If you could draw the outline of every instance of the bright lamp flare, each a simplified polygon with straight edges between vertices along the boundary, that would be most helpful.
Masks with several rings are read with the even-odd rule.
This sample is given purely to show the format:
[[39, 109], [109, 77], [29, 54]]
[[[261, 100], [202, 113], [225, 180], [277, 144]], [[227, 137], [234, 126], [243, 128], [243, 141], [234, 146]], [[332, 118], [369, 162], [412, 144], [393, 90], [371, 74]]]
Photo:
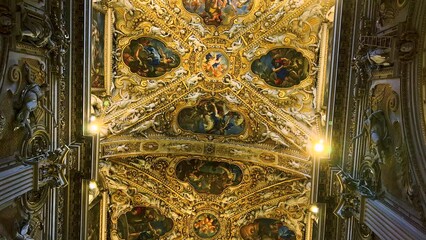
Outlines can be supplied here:
[[92, 180], [92, 181], [89, 182], [89, 189], [93, 190], [97, 188], [97, 183], [96, 182]]
[[314, 145], [314, 150], [319, 153], [324, 151], [325, 147], [323, 141], [324, 140], [320, 140], [319, 142]]
[[317, 214], [319, 212], [319, 208], [315, 205], [313, 205], [312, 207], [311, 205], [310, 211], [315, 214]]
[[97, 133], [99, 130], [99, 126], [97, 124], [93, 123], [92, 123], [90, 124], [89, 125], [89, 131], [93, 133]]

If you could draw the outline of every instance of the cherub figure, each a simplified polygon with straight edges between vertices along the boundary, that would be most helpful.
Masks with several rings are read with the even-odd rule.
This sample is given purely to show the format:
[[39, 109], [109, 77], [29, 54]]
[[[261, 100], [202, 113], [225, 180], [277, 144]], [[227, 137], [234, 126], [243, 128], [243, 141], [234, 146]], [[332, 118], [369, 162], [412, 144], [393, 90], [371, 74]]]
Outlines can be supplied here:
[[32, 135], [32, 130], [30, 124], [30, 114], [37, 109], [38, 106], [40, 106], [52, 115], [52, 112], [45, 106], [44, 102], [44, 98], [45, 94], [49, 89], [49, 85], [45, 83], [40, 85], [36, 83], [33, 83], [26, 86], [22, 92], [21, 96], [19, 101], [21, 106], [17, 115], [16, 118], [18, 125], [14, 130], [18, 130], [20, 128], [25, 127], [28, 131], [30, 138]]

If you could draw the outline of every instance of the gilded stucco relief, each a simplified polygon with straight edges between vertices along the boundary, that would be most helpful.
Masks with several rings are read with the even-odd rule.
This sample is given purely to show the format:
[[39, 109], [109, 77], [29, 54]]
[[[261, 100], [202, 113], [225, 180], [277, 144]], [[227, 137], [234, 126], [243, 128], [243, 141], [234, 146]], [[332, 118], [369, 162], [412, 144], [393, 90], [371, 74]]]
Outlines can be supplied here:
[[[310, 181], [303, 175], [286, 172], [269, 167], [242, 161], [233, 161], [221, 158], [176, 156], [172, 157], [164, 157], [144, 156], [146, 157], [116, 158], [101, 162], [100, 166], [105, 186], [109, 189], [111, 197], [111, 208], [112, 234], [119, 238], [125, 238], [120, 233], [127, 229], [119, 219], [123, 214], [133, 214], [134, 208], [143, 207], [151, 207], [165, 217], [151, 220], [156, 222], [160, 219], [171, 218], [174, 224], [172, 231], [164, 235], [167, 237], [198, 236], [202, 238], [213, 237], [223, 239], [238, 238], [239, 230], [243, 225], [259, 221], [258, 218], [272, 218], [291, 229], [299, 238], [303, 236], [305, 210], [307, 206], [310, 187]], [[149, 228], [141, 228], [138, 234], [149, 234]], [[186, 164], [190, 162], [198, 162], [187, 168], [182, 168], [182, 164]], [[212, 225], [210, 230], [202, 224]], [[217, 190], [218, 186], [227, 187]]]
[[[286, 239], [305, 239], [309, 237], [307, 230], [309, 223], [307, 211], [309, 205], [312, 162], [312, 144], [321, 138], [326, 108], [319, 103], [323, 102], [325, 79], [319, 76], [318, 71], [325, 62], [320, 56], [321, 51], [327, 51], [326, 39], [334, 2], [301, 0], [274, 1], [105, 1], [105, 6], [113, 9], [113, 72], [110, 94], [92, 94], [92, 114], [101, 125], [101, 175], [110, 194], [110, 235], [112, 239], [133, 239], [129, 234], [165, 239], [247, 239], [269, 235]], [[153, 213], [150, 220], [146, 214], [140, 217], [146, 225], [159, 224], [160, 228], [131, 230], [119, 220], [134, 213], [139, 215], [149, 210]], [[247, 230], [258, 228], [257, 232]]]

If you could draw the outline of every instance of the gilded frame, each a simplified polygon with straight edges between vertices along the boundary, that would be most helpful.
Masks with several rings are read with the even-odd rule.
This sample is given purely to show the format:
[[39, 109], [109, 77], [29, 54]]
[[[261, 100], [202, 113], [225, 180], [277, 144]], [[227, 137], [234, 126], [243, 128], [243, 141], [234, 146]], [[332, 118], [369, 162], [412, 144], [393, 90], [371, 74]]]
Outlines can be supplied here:
[[90, 84], [92, 93], [105, 93], [106, 95], [110, 95], [112, 72], [112, 30], [113, 26], [112, 21], [112, 9], [100, 4], [92, 4], [91, 31], [90, 61]]
[[88, 240], [92, 240], [101, 239], [102, 231], [102, 212], [103, 206], [102, 195], [99, 195], [90, 203], [88, 208], [87, 215], [87, 238]]

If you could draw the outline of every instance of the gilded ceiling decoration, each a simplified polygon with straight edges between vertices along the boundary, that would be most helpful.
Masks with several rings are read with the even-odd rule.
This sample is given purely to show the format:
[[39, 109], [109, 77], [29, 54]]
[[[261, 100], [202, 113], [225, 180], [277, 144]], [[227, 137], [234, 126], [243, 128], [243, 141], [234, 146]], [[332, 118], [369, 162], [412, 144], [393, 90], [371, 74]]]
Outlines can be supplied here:
[[111, 11], [113, 50], [105, 53], [106, 58], [114, 60], [111, 66], [113, 76], [103, 93], [96, 90], [92, 96], [92, 115], [97, 117], [95, 121], [101, 124], [101, 176], [110, 196], [110, 239], [262, 239], [267, 236], [276, 239], [304, 239], [309, 237], [309, 216], [310, 182], [312, 167], [312, 144], [322, 137], [326, 108], [324, 100], [326, 82], [324, 68], [326, 63], [328, 34], [331, 25], [334, 1], [292, 0], [274, 1], [234, 0], [230, 1], [117, 0], [102, 2], [103, 8]]

